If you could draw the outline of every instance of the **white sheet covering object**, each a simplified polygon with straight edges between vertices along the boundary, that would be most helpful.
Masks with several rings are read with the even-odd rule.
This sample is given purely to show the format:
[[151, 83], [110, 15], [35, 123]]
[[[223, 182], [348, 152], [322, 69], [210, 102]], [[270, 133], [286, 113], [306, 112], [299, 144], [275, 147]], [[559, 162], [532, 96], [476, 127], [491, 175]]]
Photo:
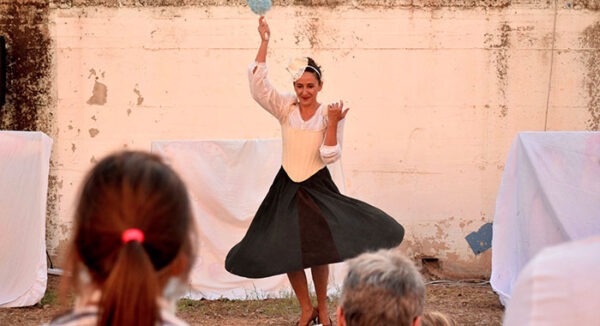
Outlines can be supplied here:
[[47, 195], [50, 156], [52, 144], [52, 140], [42, 132], [0, 131], [0, 272], [0, 307], [16, 307], [33, 305], [40, 301], [45, 292], [47, 284], [47, 273], [45, 231]]
[[523, 132], [518, 134], [511, 147], [504, 170], [496, 202], [496, 208], [493, 225], [491, 285], [504, 305], [509, 301], [516, 278], [525, 265], [540, 251], [545, 247], [568, 241], [582, 239], [600, 233], [600, 132]]
[[[232, 246], [241, 240], [281, 165], [281, 139], [249, 139], [247, 140], [209, 140], [153, 141], [151, 147], [151, 151], [163, 157], [180, 175], [188, 187], [200, 237], [200, 246], [196, 263], [191, 274], [191, 291], [184, 296], [193, 299], [255, 299], [287, 297], [292, 294], [287, 277], [282, 275], [259, 279], [247, 279], [228, 273], [224, 267], [225, 256]], [[345, 263], [331, 265], [329, 293], [335, 293], [340, 288], [345, 270]], [[341, 164], [337, 162], [329, 166], [332, 177], [342, 192], [344, 192]], [[273, 257], [273, 259], [285, 259], [285, 257]], [[310, 281], [310, 274], [307, 270], [307, 276]]]

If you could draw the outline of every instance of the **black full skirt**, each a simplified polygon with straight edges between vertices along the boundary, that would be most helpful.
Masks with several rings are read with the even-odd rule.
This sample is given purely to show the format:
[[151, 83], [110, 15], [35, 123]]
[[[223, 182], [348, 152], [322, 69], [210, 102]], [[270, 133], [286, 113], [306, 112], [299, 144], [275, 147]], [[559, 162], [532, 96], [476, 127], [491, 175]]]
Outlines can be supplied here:
[[341, 194], [332, 179], [329, 170], [325, 167], [301, 183], [293, 182], [282, 167], [279, 171], [272, 185], [254, 217], [244, 238], [229, 251], [225, 263], [226, 270], [237, 275], [250, 278], [261, 278], [296, 271], [315, 266], [340, 262], [365, 252], [385, 248], [392, 248], [400, 244], [404, 236], [404, 228], [393, 218], [378, 208], [353, 198]]

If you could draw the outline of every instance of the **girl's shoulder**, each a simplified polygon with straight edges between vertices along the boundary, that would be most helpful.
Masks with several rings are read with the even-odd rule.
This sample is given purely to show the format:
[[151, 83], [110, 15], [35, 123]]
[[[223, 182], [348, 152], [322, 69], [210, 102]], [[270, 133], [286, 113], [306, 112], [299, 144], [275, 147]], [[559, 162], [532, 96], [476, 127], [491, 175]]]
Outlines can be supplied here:
[[96, 325], [98, 315], [98, 311], [90, 309], [91, 310], [87, 310], [75, 312], [71, 310], [64, 313], [56, 317], [52, 320], [45, 326], [74, 326]]

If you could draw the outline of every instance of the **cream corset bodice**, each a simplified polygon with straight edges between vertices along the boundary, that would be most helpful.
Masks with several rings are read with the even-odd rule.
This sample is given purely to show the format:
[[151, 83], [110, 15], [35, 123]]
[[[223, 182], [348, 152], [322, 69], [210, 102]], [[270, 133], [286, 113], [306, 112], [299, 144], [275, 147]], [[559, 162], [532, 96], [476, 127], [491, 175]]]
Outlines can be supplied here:
[[325, 133], [325, 129], [319, 130], [307, 130], [291, 128], [288, 123], [282, 123], [282, 138], [283, 142], [282, 151], [282, 166], [290, 178], [295, 182], [301, 182], [307, 179], [325, 166], [320, 155], [320, 147], [324, 139]]

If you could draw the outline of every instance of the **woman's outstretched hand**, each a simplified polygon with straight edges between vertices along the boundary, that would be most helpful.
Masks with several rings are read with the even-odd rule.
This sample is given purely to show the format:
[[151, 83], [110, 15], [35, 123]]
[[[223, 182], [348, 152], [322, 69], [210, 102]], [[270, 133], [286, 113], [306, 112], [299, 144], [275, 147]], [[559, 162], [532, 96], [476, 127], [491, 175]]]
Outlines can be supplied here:
[[340, 121], [345, 118], [346, 115], [349, 110], [349, 108], [344, 109], [344, 105], [342, 100], [338, 101], [340, 102], [335, 102], [328, 105], [328, 115], [327, 113], [329, 123], [336, 123]]
[[261, 42], [259, 47], [257, 53], [255, 60], [258, 63], [265, 63], [266, 61], [268, 42], [270, 35], [270, 29], [268, 25], [264, 16], [260, 16], [259, 20], [258, 29], [259, 34], [261, 38]]
[[268, 41], [270, 36], [270, 29], [268, 24], [264, 16], [260, 16], [259, 21], [258, 31], [261, 38], [261, 41]]

